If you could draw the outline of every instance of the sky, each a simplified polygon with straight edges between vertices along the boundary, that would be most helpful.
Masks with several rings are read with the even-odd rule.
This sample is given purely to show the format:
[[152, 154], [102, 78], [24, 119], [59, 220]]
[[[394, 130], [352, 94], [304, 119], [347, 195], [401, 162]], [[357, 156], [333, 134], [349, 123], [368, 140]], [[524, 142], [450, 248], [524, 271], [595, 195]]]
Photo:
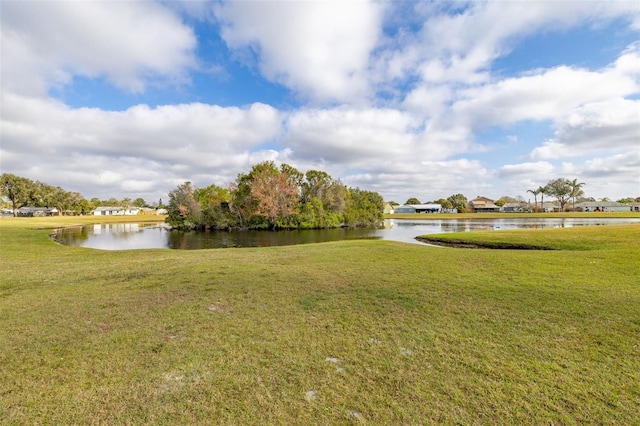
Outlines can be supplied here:
[[0, 1], [1, 35], [0, 170], [81, 193], [87, 198], [144, 198], [147, 202], [168, 201], [167, 193], [187, 180], [200, 188], [213, 184], [225, 187], [260, 161], [286, 163], [303, 172], [321, 169], [348, 186], [379, 192], [385, 200], [401, 203], [414, 196], [424, 203], [462, 192], [467, 198], [508, 196], [534, 200], [528, 191], [559, 177], [580, 180], [587, 197], [615, 199], [640, 196], [640, 2], [634, 1], [258, 1], [23, 1]]

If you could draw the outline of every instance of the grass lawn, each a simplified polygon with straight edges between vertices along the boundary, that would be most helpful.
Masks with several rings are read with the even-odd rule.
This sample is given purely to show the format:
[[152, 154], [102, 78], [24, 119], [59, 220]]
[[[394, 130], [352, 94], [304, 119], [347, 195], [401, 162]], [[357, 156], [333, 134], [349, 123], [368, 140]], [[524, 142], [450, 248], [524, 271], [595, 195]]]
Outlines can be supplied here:
[[121, 218], [2, 218], [0, 228], [0, 424], [574, 424], [637, 424], [640, 410], [640, 225], [619, 225], [543, 230], [498, 231], [447, 235], [479, 244], [521, 244], [550, 250], [505, 250], [446, 248], [367, 240], [280, 247], [181, 251], [163, 250], [101, 251], [57, 245], [48, 238], [51, 227]]

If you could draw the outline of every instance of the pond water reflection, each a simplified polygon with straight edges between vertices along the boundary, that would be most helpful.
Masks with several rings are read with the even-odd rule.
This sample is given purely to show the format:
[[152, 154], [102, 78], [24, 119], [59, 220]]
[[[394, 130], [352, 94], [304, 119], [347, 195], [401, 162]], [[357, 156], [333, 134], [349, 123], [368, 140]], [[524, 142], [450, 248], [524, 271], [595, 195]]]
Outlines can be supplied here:
[[435, 219], [413, 220], [395, 219], [385, 220], [384, 227], [377, 229], [341, 229], [270, 231], [239, 231], [187, 232], [172, 230], [163, 224], [141, 224], [133, 223], [105, 224], [59, 229], [54, 236], [55, 240], [67, 245], [106, 250], [123, 250], [161, 248], [182, 249], [207, 249], [212, 248], [276, 246], [315, 243], [351, 239], [378, 239], [420, 244], [415, 238], [420, 235], [481, 230], [517, 229], [522, 228], [552, 228], [582, 226], [594, 226], [640, 222], [640, 219], [572, 218], [523, 218], [479, 219]]

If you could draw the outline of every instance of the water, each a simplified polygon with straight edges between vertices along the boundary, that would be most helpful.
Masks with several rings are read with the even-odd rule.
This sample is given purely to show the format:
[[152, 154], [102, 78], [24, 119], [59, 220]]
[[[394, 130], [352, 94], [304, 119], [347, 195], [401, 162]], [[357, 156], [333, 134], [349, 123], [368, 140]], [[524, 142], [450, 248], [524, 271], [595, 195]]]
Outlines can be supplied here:
[[67, 245], [106, 250], [123, 250], [161, 248], [180, 249], [195, 249], [278, 246], [315, 243], [351, 239], [372, 239], [389, 240], [417, 244], [424, 244], [414, 239], [421, 235], [482, 230], [519, 229], [530, 228], [553, 228], [583, 226], [596, 226], [612, 224], [637, 223], [640, 219], [564, 218], [525, 218], [443, 220], [441, 219], [409, 220], [397, 219], [385, 220], [383, 229], [339, 229], [272, 231], [241, 231], [187, 232], [171, 230], [164, 224], [139, 224], [135, 223], [117, 224], [98, 224], [90, 226], [59, 229], [55, 236], [56, 241]]

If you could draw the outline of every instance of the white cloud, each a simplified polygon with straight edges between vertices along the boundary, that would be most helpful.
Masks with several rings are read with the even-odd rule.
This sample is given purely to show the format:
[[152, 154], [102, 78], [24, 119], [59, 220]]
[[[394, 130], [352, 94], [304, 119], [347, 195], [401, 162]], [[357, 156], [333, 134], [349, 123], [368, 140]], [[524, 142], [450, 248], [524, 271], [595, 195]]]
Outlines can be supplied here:
[[368, 67], [370, 51], [375, 47], [379, 36], [383, 5], [377, 2], [361, 1], [333, 2], [310, 1], [306, 2], [231, 2], [220, 5], [216, 13], [223, 25], [222, 35], [232, 49], [251, 48], [256, 55], [261, 72], [270, 80], [284, 84], [298, 93], [313, 100], [331, 101], [352, 100], [367, 96], [367, 79], [365, 73]]
[[287, 134], [283, 143], [293, 151], [294, 155], [304, 158], [317, 158], [330, 162], [351, 164], [365, 162], [378, 158], [401, 155], [416, 149], [416, 137], [413, 130], [421, 123], [414, 117], [396, 110], [384, 109], [367, 109], [361, 110], [343, 107], [334, 109], [310, 110], [303, 110], [292, 113], [287, 120]]
[[[473, 126], [484, 126], [497, 125], [525, 120], [539, 120], [554, 119], [586, 103], [604, 101], [634, 94], [640, 92], [640, 86], [636, 78], [628, 72], [627, 63], [640, 59], [637, 54], [627, 54], [612, 66], [598, 72], [571, 68], [564, 66], [548, 70], [540, 71], [533, 75], [506, 79], [494, 84], [465, 90], [459, 93], [460, 99], [451, 107], [454, 113], [467, 117]], [[617, 65], [624, 61], [625, 68], [621, 71]]]
[[[632, 1], [573, 1], [551, 2], [544, 1], [528, 2], [505, 1], [499, 2], [473, 2], [451, 5], [416, 3], [414, 12], [423, 16], [420, 32], [414, 36], [405, 32], [399, 32], [402, 42], [399, 49], [380, 55], [376, 68], [380, 72], [379, 81], [418, 76], [425, 82], [458, 82], [466, 85], [487, 82], [490, 77], [488, 70], [493, 60], [508, 53], [519, 41], [540, 31], [567, 30], [574, 26], [588, 23], [597, 24], [608, 20], [620, 18], [636, 23], [640, 22], [640, 9]], [[456, 13], [450, 13], [453, 6], [460, 9]]]
[[91, 78], [104, 77], [117, 87], [132, 92], [143, 92], [151, 79], [158, 78], [181, 81], [186, 77], [185, 71], [195, 65], [194, 50], [197, 43], [193, 31], [182, 23], [178, 17], [159, 3], [146, 1], [114, 2], [49, 2], [7, 1], [2, 4], [2, 28], [3, 68], [2, 89], [33, 95], [43, 96], [50, 87], [69, 84], [76, 75]]
[[[113, 184], [126, 192], [145, 190], [167, 191], [166, 180], [172, 178], [186, 180], [197, 174], [225, 176], [225, 181], [232, 181], [239, 171], [250, 167], [255, 152], [279, 136], [282, 130], [280, 113], [271, 107], [263, 104], [254, 104], [244, 108], [232, 107], [226, 108], [202, 104], [169, 105], [155, 108], [139, 105], [121, 112], [84, 108], [72, 109], [50, 100], [42, 100], [11, 95], [4, 97], [3, 107], [8, 113], [2, 116], [2, 148], [3, 169], [22, 170], [24, 175], [66, 187], [82, 186], [82, 192], [93, 193], [92, 183], [104, 188]], [[59, 168], [72, 171], [65, 177], [60, 175]], [[33, 152], [40, 154], [35, 162]]]
[[553, 139], [546, 142], [532, 151], [531, 157], [535, 159], [548, 159], [579, 156], [587, 154], [624, 149], [640, 150], [640, 101], [636, 100], [616, 99], [610, 101], [587, 104], [573, 110], [564, 117], [558, 119], [556, 123], [557, 130]]
[[525, 177], [529, 178], [534, 176], [541, 177], [539, 176], [545, 177], [550, 176], [554, 169], [554, 166], [548, 162], [542, 161], [540, 162], [529, 162], [517, 164], [508, 164], [501, 167], [499, 171], [499, 177], [506, 179], [520, 178]]

